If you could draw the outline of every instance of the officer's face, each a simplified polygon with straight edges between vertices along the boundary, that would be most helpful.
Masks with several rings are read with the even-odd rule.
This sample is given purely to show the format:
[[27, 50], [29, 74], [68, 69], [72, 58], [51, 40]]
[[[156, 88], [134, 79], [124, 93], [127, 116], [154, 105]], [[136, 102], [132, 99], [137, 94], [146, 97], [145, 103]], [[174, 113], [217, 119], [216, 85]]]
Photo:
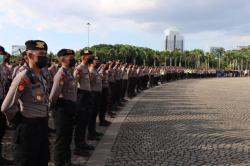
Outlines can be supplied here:
[[47, 56], [47, 51], [41, 51], [43, 50], [39, 51], [27, 51], [27, 55], [28, 59], [31, 63], [36, 63], [38, 60], [40, 55], [41, 56]]
[[87, 63], [89, 56], [87, 55], [83, 56], [82, 57], [82, 61], [85, 63]]
[[94, 59], [93, 61], [93, 65], [96, 66], [98, 62], [98, 60]]
[[68, 55], [64, 57], [63, 62], [66, 66], [69, 66], [71, 58], [72, 59], [74, 59], [74, 55]]

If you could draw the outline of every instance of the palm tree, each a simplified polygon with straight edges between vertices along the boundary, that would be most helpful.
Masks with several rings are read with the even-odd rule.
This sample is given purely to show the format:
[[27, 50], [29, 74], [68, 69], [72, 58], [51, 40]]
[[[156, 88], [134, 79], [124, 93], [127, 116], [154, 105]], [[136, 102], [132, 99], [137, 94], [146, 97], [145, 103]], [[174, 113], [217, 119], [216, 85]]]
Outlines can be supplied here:
[[201, 56], [204, 56], [204, 51], [200, 49], [195, 49], [191, 51], [192, 58], [194, 59], [195, 67], [195, 68], [199, 68], [201, 64], [201, 58], [200, 60]]

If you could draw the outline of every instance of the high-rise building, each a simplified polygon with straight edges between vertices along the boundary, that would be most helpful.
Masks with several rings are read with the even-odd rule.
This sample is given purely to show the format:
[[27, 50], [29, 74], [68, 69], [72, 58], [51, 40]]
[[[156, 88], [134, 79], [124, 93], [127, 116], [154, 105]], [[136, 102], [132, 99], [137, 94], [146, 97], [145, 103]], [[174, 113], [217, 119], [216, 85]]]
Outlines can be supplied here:
[[171, 51], [177, 50], [178, 49], [182, 51], [184, 50], [184, 43], [183, 36], [181, 36], [181, 34], [179, 32], [175, 31], [170, 31], [168, 35], [166, 37], [166, 47], [165, 45], [166, 50]]

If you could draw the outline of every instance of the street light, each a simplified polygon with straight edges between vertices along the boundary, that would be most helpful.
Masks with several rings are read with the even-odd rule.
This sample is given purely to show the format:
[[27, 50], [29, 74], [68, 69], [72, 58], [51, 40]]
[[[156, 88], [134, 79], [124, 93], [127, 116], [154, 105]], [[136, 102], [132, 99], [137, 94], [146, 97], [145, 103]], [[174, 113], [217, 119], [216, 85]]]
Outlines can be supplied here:
[[88, 28], [88, 49], [90, 47], [89, 43], [90, 33], [90, 28], [91, 24], [89, 22], [86, 24]]

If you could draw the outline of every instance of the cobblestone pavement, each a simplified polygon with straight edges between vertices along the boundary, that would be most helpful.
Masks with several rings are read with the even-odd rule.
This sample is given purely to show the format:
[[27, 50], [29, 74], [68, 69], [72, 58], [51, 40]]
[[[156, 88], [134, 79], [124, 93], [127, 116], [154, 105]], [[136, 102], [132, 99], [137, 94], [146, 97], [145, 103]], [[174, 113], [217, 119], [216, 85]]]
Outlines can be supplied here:
[[134, 106], [123, 123], [120, 129], [115, 142], [112, 147], [111, 153], [105, 163], [106, 166], [139, 165], [145, 166], [168, 165], [250, 165], [250, 78], [223, 78], [221, 79], [187, 80], [168, 83], [147, 91], [143, 95]]

